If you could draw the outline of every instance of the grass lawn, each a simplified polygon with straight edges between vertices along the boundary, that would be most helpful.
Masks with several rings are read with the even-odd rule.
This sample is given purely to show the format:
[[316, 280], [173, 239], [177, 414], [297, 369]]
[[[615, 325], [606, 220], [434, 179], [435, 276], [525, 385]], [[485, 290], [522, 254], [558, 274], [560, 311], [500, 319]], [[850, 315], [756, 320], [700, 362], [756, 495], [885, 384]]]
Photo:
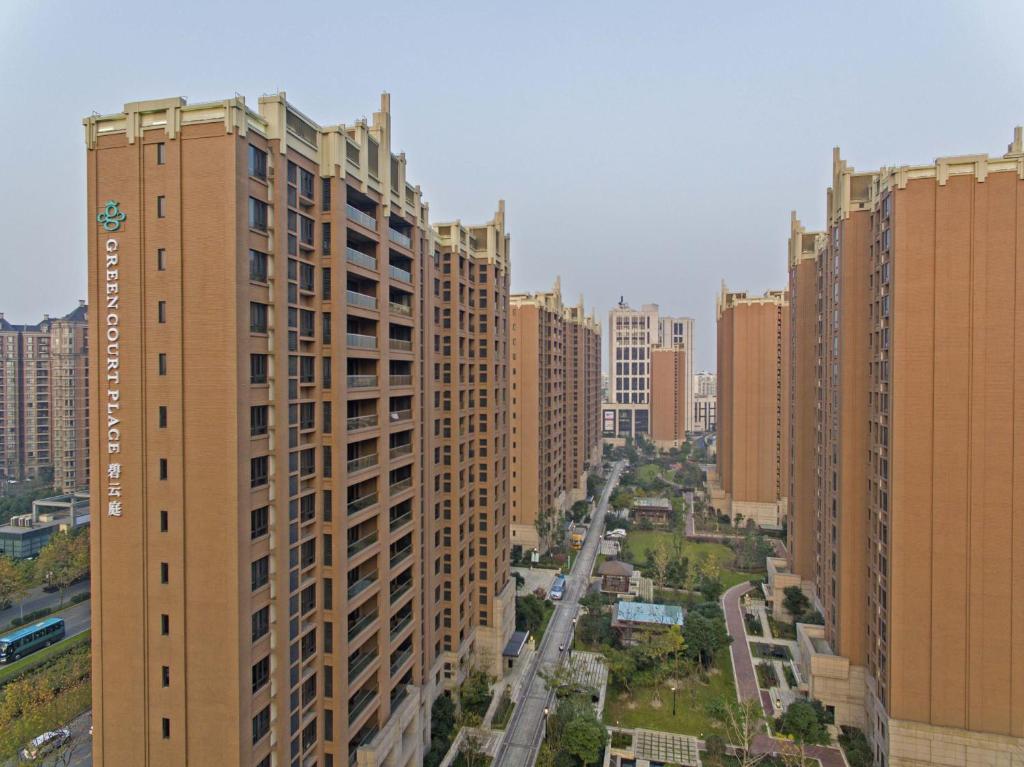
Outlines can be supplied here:
[[543, 619], [539, 628], [535, 635], [536, 646], [537, 644], [538, 648], [555, 609], [554, 605], [545, 600], [544, 602], [545, 612]]
[[655, 463], [648, 463], [637, 468], [635, 473], [639, 482], [650, 482], [661, 476], [663, 469]]
[[80, 645], [89, 643], [90, 637], [90, 631], [86, 631], [75, 636], [63, 640], [49, 647], [45, 648], [19, 660], [0, 667], [0, 685], [4, 685], [29, 671], [47, 663], [54, 658]]
[[609, 690], [604, 716], [604, 724], [629, 728], [637, 727], [699, 736], [721, 731], [721, 726], [706, 713], [706, 705], [712, 701], [721, 699], [734, 700], [736, 696], [729, 648], [725, 648], [716, 655], [714, 668], [706, 685], [695, 679], [686, 679], [676, 694], [677, 715], [672, 716], [672, 693], [668, 683], [663, 683], [659, 690], [660, 704], [652, 704], [653, 688], [636, 689], [631, 696], [624, 698], [622, 692]]
[[[691, 564], [704, 558], [712, 553], [716, 554], [722, 568], [721, 575], [723, 586], [727, 589], [739, 583], [764, 577], [764, 572], [742, 572], [726, 569], [733, 561], [735, 556], [732, 550], [724, 544], [687, 541], [683, 543], [683, 556], [687, 558]], [[626, 538], [631, 563], [642, 569], [649, 549], [653, 550], [663, 543], [669, 552], [673, 552], [673, 533], [665, 531], [631, 531]]]

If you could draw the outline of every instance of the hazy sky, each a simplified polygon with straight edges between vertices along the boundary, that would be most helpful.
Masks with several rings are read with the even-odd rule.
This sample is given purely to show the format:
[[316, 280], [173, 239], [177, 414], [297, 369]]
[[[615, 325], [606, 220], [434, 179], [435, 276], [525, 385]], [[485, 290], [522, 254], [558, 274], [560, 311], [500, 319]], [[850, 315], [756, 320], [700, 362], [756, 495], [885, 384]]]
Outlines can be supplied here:
[[1014, 125], [1024, 122], [1024, 2], [601, 2], [249, 2], [230, 10], [225, 3], [182, 1], [161, 5], [0, 0], [0, 197], [7, 233], [0, 247], [0, 310], [16, 322], [69, 311], [85, 293], [85, 205], [83, 115], [118, 111], [126, 101], [182, 95], [192, 102], [244, 95], [255, 109], [258, 95], [283, 89], [298, 108], [325, 125], [372, 115], [382, 90], [391, 92], [397, 151], [407, 152], [410, 180], [422, 186], [434, 220], [485, 221], [501, 196], [507, 200], [515, 290], [546, 289], [559, 274], [568, 301], [582, 292], [606, 325], [606, 311], [622, 295], [633, 305], [656, 301], [664, 311], [697, 319], [697, 368], [714, 368], [714, 301], [720, 282], [757, 292], [783, 286], [790, 209], [795, 209], [809, 228], [821, 226], [834, 144], [856, 168], [927, 162], [941, 155], [1004, 152]]

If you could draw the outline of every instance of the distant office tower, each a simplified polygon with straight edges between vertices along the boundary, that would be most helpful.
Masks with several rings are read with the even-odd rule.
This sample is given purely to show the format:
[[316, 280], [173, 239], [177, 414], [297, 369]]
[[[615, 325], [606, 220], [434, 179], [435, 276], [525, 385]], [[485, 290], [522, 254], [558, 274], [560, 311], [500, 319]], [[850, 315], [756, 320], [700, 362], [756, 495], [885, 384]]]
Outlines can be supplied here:
[[561, 515], [572, 503], [586, 496], [586, 472], [600, 458], [599, 403], [596, 394], [600, 385], [600, 330], [595, 318], [585, 316], [582, 302], [576, 307], [565, 307], [562, 300], [559, 280], [551, 291], [511, 296], [512, 438], [511, 498], [512, 502], [512, 545], [522, 551], [546, 549], [560, 529]]
[[179, 99], [129, 103], [121, 113], [87, 118], [90, 294], [101, 308], [93, 314], [92, 406], [106, 416], [91, 442], [96, 477], [92, 485], [94, 760], [97, 765], [419, 765], [429, 736], [429, 706], [446, 685], [453, 685], [476, 650], [493, 668], [503, 632], [510, 627], [506, 482], [507, 312], [508, 247], [502, 212], [489, 225], [433, 232], [419, 188], [407, 182], [405, 156], [392, 153], [388, 96], [370, 122], [320, 127], [277, 94], [261, 98], [256, 113], [240, 97], [192, 106]]
[[717, 375], [709, 372], [700, 372], [693, 375], [693, 431], [706, 433], [714, 432], [716, 427], [717, 399]]
[[696, 397], [716, 396], [717, 392], [717, 377], [715, 373], [702, 371], [695, 374], [693, 383], [694, 395]]
[[797, 626], [808, 692], [834, 710], [837, 724], [853, 724], [867, 731], [878, 764], [894, 767], [1012, 763], [1024, 750], [1024, 606], [1014, 590], [1024, 579], [1024, 521], [1016, 498], [1024, 468], [1017, 442], [1024, 417], [1024, 380], [1015, 350], [1024, 340], [1015, 317], [1024, 307], [1017, 279], [1024, 266], [1024, 135], [1019, 127], [1006, 155], [941, 158], [931, 165], [891, 167], [858, 174], [835, 154], [825, 233], [805, 233], [794, 220], [789, 256], [795, 329], [790, 340], [796, 377], [815, 371], [815, 387], [793, 381], [791, 426], [798, 444], [790, 454], [794, 492], [789, 564], [824, 614], [824, 626]]
[[786, 514], [787, 474], [788, 382], [788, 301], [786, 291], [770, 291], [760, 297], [752, 297], [743, 292], [728, 292], [723, 284], [717, 303], [718, 364], [717, 437], [717, 474], [711, 497], [717, 509], [734, 517], [739, 515], [764, 527], [781, 527]]
[[[648, 437], [663, 447], [677, 446], [685, 437], [685, 432], [693, 430], [693, 320], [689, 318], [661, 317], [657, 304], [645, 304], [637, 311], [621, 301], [609, 314], [609, 393], [603, 408], [603, 433], [605, 437], [620, 438]], [[667, 373], [660, 377], [662, 384], [658, 399], [661, 403], [660, 415], [654, 410], [653, 351], [658, 348], [676, 350], [671, 365], [666, 354], [661, 367]], [[674, 372], [675, 388], [671, 393], [667, 388], [669, 379], [667, 371], [671, 368], [685, 372], [680, 378]], [[662, 421], [657, 427], [653, 426], [655, 418]]]
[[75, 310], [61, 318], [45, 317], [40, 323], [33, 325], [13, 325], [0, 314], [0, 482], [42, 479], [52, 474], [53, 486], [65, 493], [87, 488], [89, 475], [88, 438], [88, 368], [86, 308], [84, 300]]

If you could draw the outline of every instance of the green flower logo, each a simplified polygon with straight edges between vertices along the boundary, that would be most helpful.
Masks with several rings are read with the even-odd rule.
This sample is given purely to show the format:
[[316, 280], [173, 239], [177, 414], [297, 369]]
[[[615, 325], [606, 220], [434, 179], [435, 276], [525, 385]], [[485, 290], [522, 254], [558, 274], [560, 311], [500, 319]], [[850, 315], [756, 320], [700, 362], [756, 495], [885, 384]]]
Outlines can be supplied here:
[[109, 232], [113, 232], [119, 230], [122, 222], [126, 220], [126, 213], [119, 211], [119, 202], [112, 200], [108, 200], [105, 205], [103, 211], [97, 215], [97, 222], [101, 223], [104, 229]]

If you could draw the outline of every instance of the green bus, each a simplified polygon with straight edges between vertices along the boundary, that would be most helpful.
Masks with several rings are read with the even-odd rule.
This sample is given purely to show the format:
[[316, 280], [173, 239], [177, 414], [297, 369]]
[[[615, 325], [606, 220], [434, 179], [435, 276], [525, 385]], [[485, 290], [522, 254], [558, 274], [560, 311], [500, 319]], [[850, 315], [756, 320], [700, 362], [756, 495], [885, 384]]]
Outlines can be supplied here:
[[12, 662], [38, 650], [51, 645], [65, 638], [65, 621], [60, 618], [49, 618], [28, 626], [23, 627], [0, 637], [0, 663]]

